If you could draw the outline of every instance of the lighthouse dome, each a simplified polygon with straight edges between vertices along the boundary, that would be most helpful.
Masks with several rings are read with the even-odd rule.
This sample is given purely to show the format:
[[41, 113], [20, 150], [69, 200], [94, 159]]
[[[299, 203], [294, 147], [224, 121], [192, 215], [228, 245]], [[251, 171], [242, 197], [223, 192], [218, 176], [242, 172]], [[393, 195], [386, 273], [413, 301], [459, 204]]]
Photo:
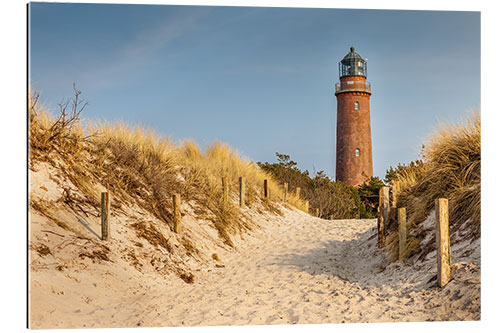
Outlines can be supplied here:
[[355, 48], [352, 46], [349, 53], [340, 61], [339, 66], [339, 77], [350, 76], [361, 76], [366, 77], [367, 69], [366, 60], [361, 57], [356, 51], [355, 53]]

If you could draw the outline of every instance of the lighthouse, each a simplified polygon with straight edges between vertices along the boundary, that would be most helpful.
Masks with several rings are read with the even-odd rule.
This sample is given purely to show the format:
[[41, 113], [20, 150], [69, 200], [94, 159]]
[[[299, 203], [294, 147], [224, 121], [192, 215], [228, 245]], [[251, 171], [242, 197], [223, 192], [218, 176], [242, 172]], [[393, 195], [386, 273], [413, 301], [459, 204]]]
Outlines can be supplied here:
[[336, 180], [353, 186], [361, 184], [369, 177], [373, 176], [371, 135], [370, 114], [370, 107], [371, 85], [366, 81], [367, 73], [367, 61], [358, 54], [352, 46], [349, 53], [339, 62], [339, 78], [340, 82], [335, 84], [335, 95], [337, 99], [337, 119], [336, 142]]

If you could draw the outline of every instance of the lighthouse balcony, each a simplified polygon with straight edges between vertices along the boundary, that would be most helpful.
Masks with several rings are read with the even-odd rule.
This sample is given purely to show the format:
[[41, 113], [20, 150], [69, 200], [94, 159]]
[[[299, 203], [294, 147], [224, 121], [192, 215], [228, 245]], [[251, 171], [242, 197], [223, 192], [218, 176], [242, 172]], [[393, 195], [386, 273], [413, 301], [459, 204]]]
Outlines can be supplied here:
[[370, 83], [363, 80], [355, 81], [342, 80], [340, 83], [336, 83], [335, 86], [335, 94], [347, 92], [363, 92], [372, 94], [371, 93], [371, 85]]

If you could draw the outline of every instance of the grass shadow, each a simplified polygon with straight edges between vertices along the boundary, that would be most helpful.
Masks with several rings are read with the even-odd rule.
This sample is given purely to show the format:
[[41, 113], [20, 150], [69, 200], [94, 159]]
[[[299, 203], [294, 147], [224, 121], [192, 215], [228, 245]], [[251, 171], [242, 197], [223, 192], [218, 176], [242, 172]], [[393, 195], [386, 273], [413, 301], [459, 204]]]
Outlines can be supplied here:
[[102, 240], [102, 237], [95, 232], [84, 219], [80, 216], [77, 215], [75, 216], [78, 222], [86, 229], [91, 233], [97, 237], [97, 239]]

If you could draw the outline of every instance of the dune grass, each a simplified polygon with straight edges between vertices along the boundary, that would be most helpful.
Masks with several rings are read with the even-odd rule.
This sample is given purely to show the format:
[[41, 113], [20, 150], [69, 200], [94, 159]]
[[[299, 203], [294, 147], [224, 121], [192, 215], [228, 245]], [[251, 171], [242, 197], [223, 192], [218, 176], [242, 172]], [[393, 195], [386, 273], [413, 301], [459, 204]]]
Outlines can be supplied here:
[[[479, 112], [474, 112], [467, 120], [460, 124], [449, 124], [441, 125], [436, 133], [432, 135], [422, 151], [423, 163], [415, 163], [412, 167], [402, 168], [398, 171], [397, 178], [400, 182], [401, 191], [398, 206], [407, 208], [408, 221], [411, 237], [418, 240], [423, 239], [421, 224], [433, 210], [436, 198], [445, 198], [449, 199], [450, 223], [450, 233], [452, 237], [452, 244], [458, 230], [465, 230], [459, 237], [470, 239], [480, 238], [481, 200], [481, 124]], [[407, 256], [421, 252], [427, 253], [433, 249], [432, 244], [428, 244], [426, 249], [421, 249], [413, 244], [411, 251], [407, 251]]]
[[[139, 126], [133, 127], [123, 124], [99, 123], [89, 123], [83, 128], [78, 117], [86, 105], [79, 100], [79, 92], [75, 90], [75, 99], [60, 107], [59, 117], [51, 116], [50, 112], [38, 104], [38, 94], [30, 94], [29, 123], [30, 167], [41, 161], [45, 161], [55, 165], [60, 162], [59, 167], [80, 191], [82, 195], [78, 196], [73, 195], [71, 199], [83, 201], [99, 210], [99, 184], [108, 189], [112, 194], [117, 209], [121, 203], [134, 203], [147, 210], [173, 228], [172, 201], [172, 194], [177, 193], [181, 195], [183, 202], [192, 202], [197, 206], [196, 213], [201, 217], [212, 220], [221, 237], [227, 244], [232, 245], [230, 235], [241, 228], [251, 228], [238, 205], [239, 191], [239, 177], [244, 177], [246, 184], [246, 205], [251, 208], [255, 205], [274, 212], [279, 212], [278, 202], [281, 201], [281, 189], [271, 175], [263, 171], [251, 161], [242, 158], [226, 144], [218, 142], [213, 143], [204, 152], [193, 142], [188, 140], [178, 143]], [[229, 200], [224, 200], [222, 193], [222, 177], [227, 177], [229, 185]], [[264, 179], [268, 179], [270, 194], [269, 200], [264, 200], [262, 195]], [[301, 209], [306, 206], [302, 199], [294, 199], [289, 202]]]

